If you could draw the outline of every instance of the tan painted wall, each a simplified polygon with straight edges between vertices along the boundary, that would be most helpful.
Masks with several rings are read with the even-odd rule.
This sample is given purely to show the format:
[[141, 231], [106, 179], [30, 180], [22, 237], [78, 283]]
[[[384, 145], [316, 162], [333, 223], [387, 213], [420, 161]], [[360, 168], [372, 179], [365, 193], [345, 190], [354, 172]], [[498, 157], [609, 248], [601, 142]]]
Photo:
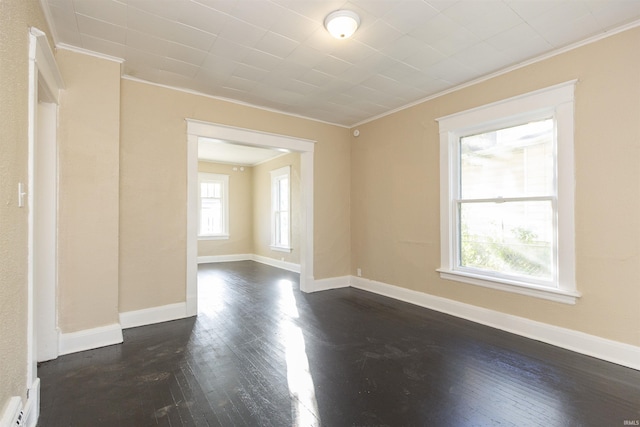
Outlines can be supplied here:
[[[640, 215], [640, 53], [640, 29], [634, 29], [418, 105], [359, 127], [361, 137], [352, 139], [351, 166], [352, 221], [352, 275], [359, 266], [367, 278], [634, 345], [640, 345]], [[575, 121], [577, 285], [583, 296], [574, 306], [442, 280], [436, 271], [440, 261], [439, 204], [439, 142], [436, 118], [573, 79], [580, 79], [576, 89]]]
[[343, 183], [349, 182], [350, 158], [349, 130], [345, 128], [253, 108], [128, 80], [123, 80], [121, 89], [120, 224], [120, 311], [125, 312], [184, 301], [186, 268], [186, 117], [221, 124], [315, 140], [314, 178], [315, 182], [314, 276], [319, 279], [349, 274], [350, 258], [350, 222], [349, 187]]
[[[254, 241], [254, 254], [297, 264], [300, 264], [300, 193], [301, 189], [300, 162], [300, 153], [291, 153], [261, 164], [254, 167]], [[274, 250], [270, 248], [271, 240], [271, 171], [286, 166], [291, 166], [290, 174], [291, 184], [291, 243], [292, 251], [288, 253]]]
[[[245, 166], [242, 172], [237, 166], [207, 162], [198, 162], [198, 172], [216, 173], [229, 175], [229, 240], [198, 240], [198, 256], [209, 256], [239, 254], [253, 254], [253, 168]], [[234, 167], [238, 170], [233, 171]]]
[[120, 64], [97, 58], [60, 49], [55, 56], [66, 86], [61, 98], [59, 136], [59, 254], [58, 281], [59, 305], [58, 320], [62, 333], [70, 332], [118, 323], [118, 254], [119, 190]]
[[0, 415], [4, 412], [8, 399], [12, 396], [26, 396], [27, 354], [27, 243], [28, 235], [27, 222], [28, 208], [17, 208], [17, 190], [19, 182], [27, 183], [28, 129], [28, 65], [29, 27], [34, 26], [44, 31], [49, 31], [37, 0], [2, 0], [0, 5], [0, 105], [0, 259], [0, 352], [2, 359], [0, 366]]

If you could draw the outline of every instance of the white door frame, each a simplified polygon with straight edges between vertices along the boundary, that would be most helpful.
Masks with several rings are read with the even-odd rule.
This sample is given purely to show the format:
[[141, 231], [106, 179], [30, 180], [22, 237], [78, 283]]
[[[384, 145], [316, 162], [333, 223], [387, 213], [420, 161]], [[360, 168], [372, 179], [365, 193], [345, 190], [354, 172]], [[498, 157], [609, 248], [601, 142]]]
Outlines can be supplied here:
[[[57, 114], [57, 105], [59, 101], [59, 93], [63, 88], [63, 82], [45, 33], [30, 27], [29, 62], [28, 125], [28, 178], [27, 193], [28, 219], [28, 284], [27, 362], [27, 389], [38, 387], [37, 376], [38, 344], [41, 340], [48, 354], [58, 355], [57, 302], [57, 272]], [[36, 396], [35, 407], [30, 415], [37, 418], [39, 410]], [[43, 182], [47, 182], [46, 188], [41, 188]]]
[[198, 137], [207, 137], [236, 142], [241, 144], [266, 148], [278, 148], [300, 153], [301, 161], [301, 213], [300, 236], [301, 251], [300, 258], [300, 290], [304, 292], [311, 292], [313, 288], [314, 229], [313, 208], [313, 173], [315, 141], [288, 136], [229, 126], [190, 119], [186, 119], [187, 123], [187, 142], [188, 146], [187, 157], [187, 275], [186, 296], [187, 316], [197, 315], [197, 184], [198, 162]]

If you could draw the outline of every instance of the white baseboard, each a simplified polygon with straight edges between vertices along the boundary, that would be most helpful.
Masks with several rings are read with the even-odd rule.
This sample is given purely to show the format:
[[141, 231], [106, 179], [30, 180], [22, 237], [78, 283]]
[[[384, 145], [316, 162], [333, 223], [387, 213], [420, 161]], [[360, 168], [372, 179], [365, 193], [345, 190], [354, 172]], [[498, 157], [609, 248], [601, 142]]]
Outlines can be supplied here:
[[300, 273], [300, 265], [294, 263], [283, 261], [259, 255], [252, 255], [252, 260], [257, 262], [279, 268], [293, 272]]
[[419, 292], [359, 277], [351, 276], [351, 286], [360, 289], [406, 302], [451, 315], [546, 343], [634, 369], [640, 370], [640, 347], [635, 346], [556, 326], [463, 303], [456, 301]]
[[12, 396], [9, 400], [0, 419], [0, 427], [13, 427], [19, 425], [17, 421], [21, 420], [22, 412], [22, 402], [20, 396]]
[[315, 292], [333, 289], [344, 288], [350, 286], [350, 276], [339, 276], [341, 277], [336, 277], [314, 280], [311, 288], [308, 292]]
[[18, 396], [14, 396], [10, 398], [0, 420], [0, 427], [13, 427], [17, 426], [36, 427], [39, 418], [40, 398], [40, 381], [37, 377], [29, 390], [28, 396], [24, 408], [22, 404], [22, 399]]
[[203, 256], [199, 256], [197, 259], [198, 264], [209, 263], [227, 262], [253, 260], [253, 254], [231, 254], [229, 255]]
[[123, 341], [122, 329], [120, 324], [115, 324], [69, 333], [64, 333], [60, 334], [59, 350], [59, 354], [63, 355], [88, 350], [111, 345], [122, 343]]
[[300, 273], [300, 264], [283, 261], [268, 257], [254, 254], [233, 254], [229, 255], [205, 256], [198, 256], [198, 264], [211, 263], [241, 261], [252, 260], [264, 264], [290, 271]]
[[180, 319], [188, 317], [186, 310], [186, 303], [184, 302], [138, 310], [120, 313], [120, 323], [124, 329], [147, 325], [169, 321]]

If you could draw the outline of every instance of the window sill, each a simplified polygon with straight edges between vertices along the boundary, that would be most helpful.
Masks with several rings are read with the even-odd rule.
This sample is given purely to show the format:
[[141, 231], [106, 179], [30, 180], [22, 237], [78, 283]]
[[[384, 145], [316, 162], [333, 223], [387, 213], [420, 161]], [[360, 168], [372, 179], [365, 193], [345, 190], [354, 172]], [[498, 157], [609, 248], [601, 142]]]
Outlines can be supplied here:
[[291, 247], [287, 247], [275, 246], [271, 245], [270, 248], [272, 250], [282, 252], [290, 253], [292, 252], [292, 248]]
[[228, 235], [199, 235], [198, 238], [198, 240], [227, 240], [231, 237]]
[[442, 279], [461, 282], [493, 289], [525, 295], [567, 304], [575, 304], [577, 299], [582, 295], [576, 291], [563, 290], [555, 288], [550, 288], [519, 282], [514, 282], [495, 279], [495, 280], [483, 276], [460, 272], [442, 269], [437, 269]]

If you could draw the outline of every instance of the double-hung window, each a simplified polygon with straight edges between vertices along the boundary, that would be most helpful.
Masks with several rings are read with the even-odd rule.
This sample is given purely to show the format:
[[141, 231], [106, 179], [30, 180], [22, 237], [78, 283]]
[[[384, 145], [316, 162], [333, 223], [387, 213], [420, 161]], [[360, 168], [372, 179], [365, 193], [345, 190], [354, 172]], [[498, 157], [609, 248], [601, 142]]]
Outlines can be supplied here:
[[272, 219], [271, 248], [275, 250], [289, 252], [291, 251], [290, 239], [291, 229], [290, 176], [290, 166], [286, 166], [270, 172], [271, 176], [271, 193]]
[[441, 152], [441, 277], [449, 279], [573, 304], [578, 294], [575, 285], [574, 223], [573, 124], [573, 95], [575, 81], [556, 86], [439, 119]]
[[198, 235], [200, 239], [229, 239], [229, 175], [206, 173], [198, 173], [198, 188], [199, 192], [198, 205], [199, 220]]

